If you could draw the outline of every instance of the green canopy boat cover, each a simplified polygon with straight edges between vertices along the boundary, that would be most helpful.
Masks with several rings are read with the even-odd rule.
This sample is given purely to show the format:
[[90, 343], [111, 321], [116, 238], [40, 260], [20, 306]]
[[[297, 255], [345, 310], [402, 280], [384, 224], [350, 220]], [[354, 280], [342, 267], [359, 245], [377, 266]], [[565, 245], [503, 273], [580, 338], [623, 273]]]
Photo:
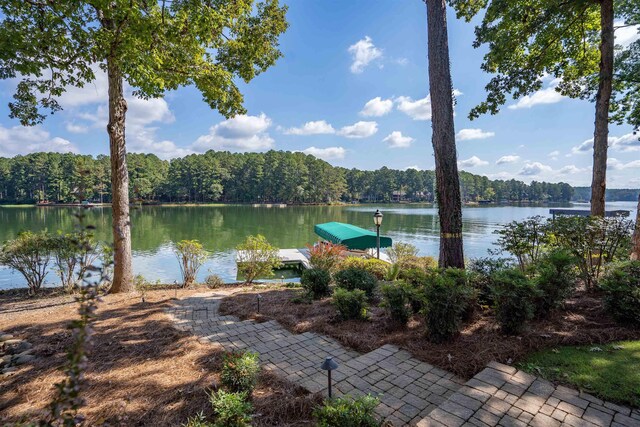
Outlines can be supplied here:
[[[345, 245], [348, 249], [358, 249], [362, 250], [377, 247], [376, 242], [376, 233], [350, 224], [335, 222], [329, 222], [315, 225], [314, 230], [317, 235], [332, 243]], [[392, 246], [392, 238], [380, 236], [380, 247], [388, 247]]]

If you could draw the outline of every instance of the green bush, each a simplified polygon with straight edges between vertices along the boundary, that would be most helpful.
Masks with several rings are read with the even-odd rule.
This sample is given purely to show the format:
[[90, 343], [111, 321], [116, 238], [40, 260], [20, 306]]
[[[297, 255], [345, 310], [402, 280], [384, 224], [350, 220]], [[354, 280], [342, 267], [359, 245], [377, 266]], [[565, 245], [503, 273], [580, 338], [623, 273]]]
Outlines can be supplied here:
[[491, 277], [496, 273], [504, 270], [511, 269], [515, 267], [513, 260], [508, 258], [478, 258], [472, 260], [468, 266], [469, 276], [469, 280], [472, 286], [476, 291], [479, 304], [492, 305], [493, 303], [491, 288], [492, 282]]
[[392, 320], [400, 324], [405, 325], [411, 316], [412, 311], [410, 305], [410, 297], [412, 290], [409, 284], [401, 282], [396, 282], [385, 284], [381, 287], [381, 291], [383, 298], [382, 306], [386, 308]]
[[334, 281], [338, 287], [348, 290], [353, 290], [358, 289], [364, 291], [368, 297], [372, 296], [376, 286], [377, 282], [376, 276], [366, 270], [355, 268], [350, 268], [337, 272], [334, 276]]
[[181, 427], [212, 427], [213, 425], [212, 423], [208, 422], [203, 412], [201, 412], [193, 416], [188, 418], [186, 423], [181, 425], [183, 426]]
[[210, 401], [216, 418], [213, 427], [247, 427], [251, 425], [251, 414], [253, 410], [253, 406], [247, 400], [248, 393], [244, 392], [227, 392], [222, 389], [210, 395]]
[[401, 270], [397, 278], [413, 285], [419, 286], [423, 285], [427, 282], [429, 274], [425, 270], [421, 268], [412, 268], [408, 269], [401, 269]]
[[343, 259], [339, 266], [338, 270], [354, 269], [358, 269], [367, 271], [375, 276], [378, 280], [382, 280], [387, 272], [389, 265], [387, 262], [374, 258], [346, 257], [348, 258]]
[[282, 263], [279, 257], [279, 249], [269, 243], [265, 237], [260, 234], [255, 236], [248, 236], [245, 241], [236, 247], [237, 255], [238, 274], [245, 279], [245, 283], [252, 283], [255, 279], [272, 277], [274, 274], [273, 270], [280, 267]]
[[51, 235], [46, 231], [35, 233], [27, 231], [19, 234], [16, 239], [5, 242], [0, 249], [0, 265], [4, 265], [20, 272], [24, 277], [28, 285], [30, 295], [35, 295], [42, 285], [48, 272], [48, 266], [53, 245]]
[[376, 418], [374, 411], [379, 401], [378, 399], [370, 395], [358, 397], [357, 398], [345, 397], [335, 398], [325, 401], [324, 405], [318, 408], [313, 412], [319, 427], [377, 427], [381, 425], [381, 421]]
[[467, 311], [474, 293], [464, 270], [452, 269], [448, 269], [428, 275], [424, 288], [426, 319], [429, 337], [433, 342], [442, 342], [450, 339], [458, 334], [464, 315]]
[[551, 310], [560, 306], [571, 294], [575, 288], [577, 279], [575, 258], [567, 252], [562, 250], [553, 250], [544, 256], [535, 268], [537, 274], [536, 281], [537, 286], [540, 292], [537, 305], [537, 310], [540, 315], [544, 315]]
[[188, 287], [195, 283], [197, 272], [208, 257], [208, 253], [200, 242], [196, 240], [183, 240], [176, 243], [174, 252], [179, 261], [180, 270], [182, 275], [183, 283], [183, 287]]
[[423, 257], [412, 256], [401, 259], [398, 263], [402, 269], [407, 270], [411, 269], [430, 270], [438, 268], [438, 263], [436, 259], [432, 257], [427, 256]]
[[219, 288], [224, 286], [225, 284], [223, 280], [220, 276], [213, 274], [209, 275], [205, 278], [205, 284], [208, 288], [213, 289]]
[[246, 392], [250, 393], [256, 385], [259, 371], [260, 370], [258, 353], [249, 352], [239, 352], [235, 353], [229, 353], [224, 356], [221, 374], [221, 383], [231, 391], [240, 392]]
[[526, 271], [529, 266], [536, 264], [540, 257], [543, 253], [542, 248], [549, 242], [549, 226], [545, 219], [541, 216], [534, 216], [521, 221], [514, 221], [505, 225], [500, 229], [495, 231], [499, 236], [495, 244], [500, 247], [499, 252], [507, 252], [516, 257], [519, 266], [522, 271]]
[[612, 264], [603, 277], [599, 286], [604, 293], [604, 305], [606, 310], [618, 321], [622, 323], [631, 323], [636, 325], [640, 325], [640, 261], [628, 261], [613, 265]]
[[317, 268], [304, 270], [301, 277], [301, 285], [313, 299], [318, 299], [330, 294], [330, 290], [331, 276], [328, 270]]
[[418, 249], [414, 245], [407, 243], [399, 242], [395, 242], [391, 248], [387, 249], [387, 255], [393, 264], [399, 263], [408, 258], [416, 258], [418, 253]]
[[334, 292], [332, 301], [341, 318], [345, 320], [354, 319], [366, 319], [367, 313], [366, 293], [362, 290], [356, 289], [350, 291], [342, 288], [337, 288]]
[[496, 317], [504, 333], [511, 334], [517, 334], [521, 332], [526, 322], [534, 317], [536, 301], [540, 294], [534, 282], [527, 277], [523, 272], [517, 269], [499, 271], [492, 276], [492, 288]]

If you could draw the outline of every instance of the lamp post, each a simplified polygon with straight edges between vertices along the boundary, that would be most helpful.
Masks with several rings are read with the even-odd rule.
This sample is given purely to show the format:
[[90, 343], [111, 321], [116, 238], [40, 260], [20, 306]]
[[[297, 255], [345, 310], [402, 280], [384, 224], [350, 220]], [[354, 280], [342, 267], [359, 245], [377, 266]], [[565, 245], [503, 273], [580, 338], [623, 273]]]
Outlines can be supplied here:
[[380, 227], [382, 223], [383, 215], [378, 209], [377, 209], [373, 216], [374, 222], [376, 226], [377, 232], [376, 242], [377, 246], [377, 259], [381, 258], [380, 257]]
[[331, 398], [332, 396], [332, 388], [331, 371], [336, 369], [338, 368], [338, 364], [334, 361], [332, 357], [326, 357], [325, 361], [322, 363], [321, 368], [322, 370], [326, 370], [328, 373], [328, 397]]

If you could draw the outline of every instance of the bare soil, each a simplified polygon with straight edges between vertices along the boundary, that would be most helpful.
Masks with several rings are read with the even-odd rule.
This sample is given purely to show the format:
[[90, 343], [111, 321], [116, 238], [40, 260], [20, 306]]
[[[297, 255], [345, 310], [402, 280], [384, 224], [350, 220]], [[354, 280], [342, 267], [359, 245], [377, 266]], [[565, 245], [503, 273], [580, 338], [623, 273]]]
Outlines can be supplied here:
[[[178, 426], [200, 411], [211, 415], [207, 392], [217, 387], [222, 350], [219, 346], [201, 344], [190, 334], [176, 330], [164, 312], [176, 294], [174, 289], [148, 291], [145, 304], [137, 294], [105, 296], [100, 303], [91, 344], [83, 392], [86, 403], [80, 412], [86, 419], [85, 425], [122, 426]], [[69, 321], [77, 317], [77, 307], [73, 297], [52, 290], [43, 292], [46, 296], [26, 299], [18, 291], [0, 293], [0, 330], [30, 342], [34, 347], [37, 358], [32, 364], [22, 366], [15, 375], [0, 379], [0, 425], [40, 419], [53, 396], [53, 385], [63, 379], [66, 350], [71, 342], [71, 333], [67, 327]], [[311, 411], [321, 400], [320, 396], [314, 395], [267, 372], [262, 372], [259, 384], [252, 397], [256, 416], [254, 425], [312, 426]], [[179, 298], [202, 290], [177, 290]]]
[[[339, 321], [329, 298], [309, 303], [295, 303], [302, 294], [302, 290], [282, 289], [249, 290], [224, 298], [219, 310], [224, 314], [235, 315], [242, 319], [253, 319], [260, 322], [274, 319], [292, 332], [299, 333], [311, 331], [331, 336], [343, 344], [363, 353], [371, 351], [385, 344], [395, 344], [411, 352], [416, 358], [452, 372], [464, 378], [470, 378], [484, 368], [488, 362], [493, 361], [510, 364], [520, 361], [527, 355], [535, 351], [562, 345], [602, 344], [619, 340], [640, 339], [640, 330], [618, 325], [604, 311], [599, 297], [579, 290], [565, 303], [563, 308], [555, 311], [546, 319], [531, 321], [526, 332], [519, 336], [506, 336], [501, 333], [490, 309], [486, 307], [478, 307], [465, 324], [459, 336], [450, 343], [438, 344], [429, 342], [425, 334], [426, 327], [420, 315], [413, 316], [406, 327], [399, 326], [390, 320], [384, 309], [372, 305], [369, 319], [365, 321]], [[256, 295], [258, 291], [262, 296], [259, 315], [256, 311]]]

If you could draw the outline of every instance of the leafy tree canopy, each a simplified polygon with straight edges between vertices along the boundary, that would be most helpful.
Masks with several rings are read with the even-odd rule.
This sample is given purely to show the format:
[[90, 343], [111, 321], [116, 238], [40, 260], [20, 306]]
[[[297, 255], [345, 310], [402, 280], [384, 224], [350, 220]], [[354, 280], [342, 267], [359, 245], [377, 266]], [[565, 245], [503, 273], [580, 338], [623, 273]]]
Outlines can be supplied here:
[[33, 125], [44, 121], [43, 110], [53, 112], [61, 109], [57, 99], [70, 87], [81, 87], [95, 80], [96, 64], [105, 72], [107, 59], [121, 72], [123, 77], [134, 89], [134, 95], [145, 99], [161, 97], [165, 91], [193, 84], [201, 91], [204, 101], [226, 117], [244, 112], [243, 97], [234, 80], [239, 78], [247, 82], [273, 64], [282, 55], [278, 48], [278, 36], [286, 30], [286, 6], [280, 6], [278, 0], [266, 0], [254, 6], [254, 0], [165, 0], [159, 1], [137, 0], [0, 0], [0, 7], [3, 17], [0, 27], [0, 78], [20, 78], [10, 109], [11, 118], [18, 118], [23, 125]]

